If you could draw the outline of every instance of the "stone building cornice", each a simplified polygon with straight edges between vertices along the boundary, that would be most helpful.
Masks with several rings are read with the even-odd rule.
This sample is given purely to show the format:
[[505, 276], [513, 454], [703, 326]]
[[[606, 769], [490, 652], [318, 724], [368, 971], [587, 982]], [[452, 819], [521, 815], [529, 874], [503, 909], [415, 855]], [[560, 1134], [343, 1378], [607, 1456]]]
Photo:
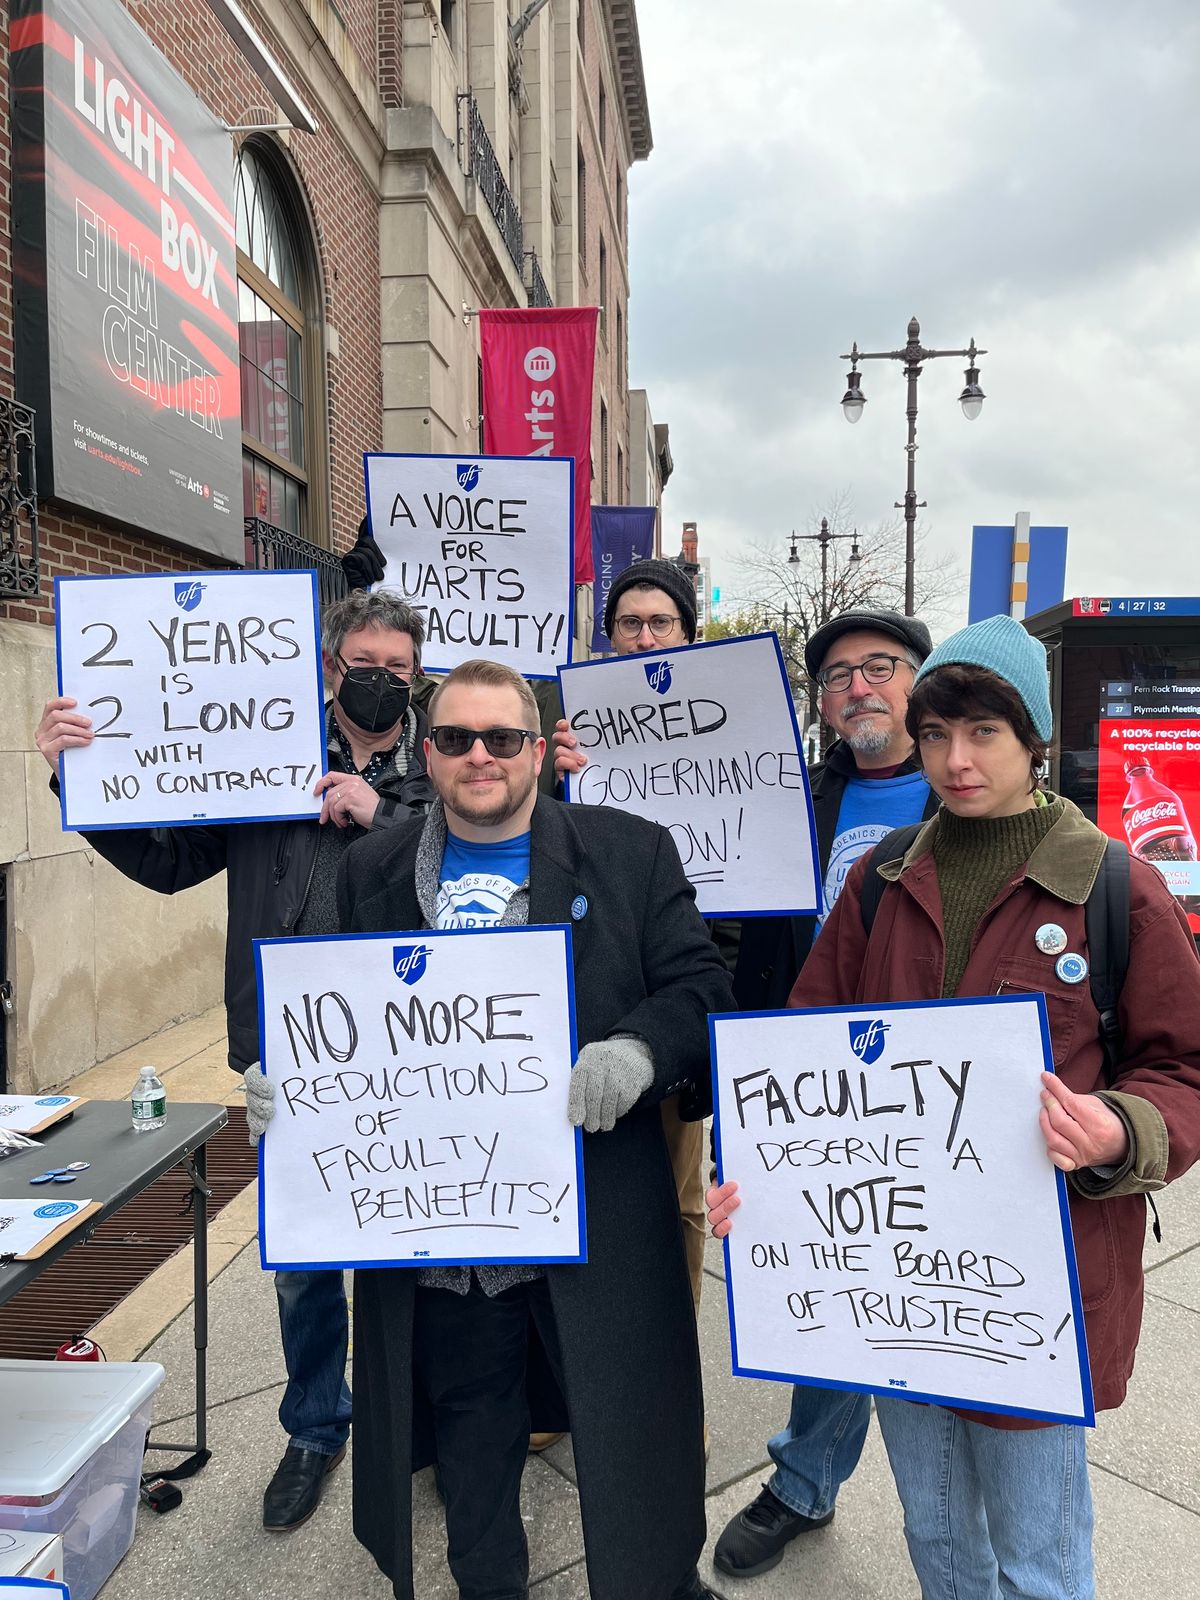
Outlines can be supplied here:
[[603, 8], [606, 14], [614, 48], [613, 57], [621, 88], [624, 110], [630, 134], [630, 146], [634, 161], [648, 158], [653, 147], [648, 100], [637, 21], [635, 0], [607, 0]]

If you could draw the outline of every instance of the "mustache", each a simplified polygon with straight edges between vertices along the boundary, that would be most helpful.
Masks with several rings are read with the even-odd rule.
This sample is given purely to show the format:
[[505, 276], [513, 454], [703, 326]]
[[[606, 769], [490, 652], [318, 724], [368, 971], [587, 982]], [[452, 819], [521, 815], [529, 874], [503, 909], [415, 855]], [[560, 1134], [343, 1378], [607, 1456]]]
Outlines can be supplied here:
[[848, 717], [866, 711], [888, 714], [891, 708], [887, 703], [874, 696], [866, 695], [854, 700], [848, 701], [842, 708], [842, 717]]

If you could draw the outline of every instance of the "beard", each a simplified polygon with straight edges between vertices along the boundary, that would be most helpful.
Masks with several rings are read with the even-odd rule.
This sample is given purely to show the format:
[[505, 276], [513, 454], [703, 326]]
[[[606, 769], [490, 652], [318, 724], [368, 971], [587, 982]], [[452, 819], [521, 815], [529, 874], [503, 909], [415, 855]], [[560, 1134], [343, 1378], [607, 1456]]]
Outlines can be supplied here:
[[536, 783], [536, 774], [531, 770], [511, 775], [503, 769], [494, 773], [472, 774], [476, 777], [489, 776], [500, 786], [499, 791], [485, 798], [474, 793], [466, 774], [462, 774], [446, 789], [438, 786], [440, 796], [446, 809], [473, 825], [487, 827], [500, 825], [514, 815], [527, 800]]
[[[845, 729], [842, 734], [843, 740], [855, 754], [872, 756], [884, 753], [892, 742], [893, 734], [891, 727], [874, 721], [859, 723], [859, 713], [874, 712], [890, 720], [892, 712], [889, 705], [872, 696], [865, 696], [856, 701], [848, 702], [842, 712]], [[847, 718], [854, 719], [846, 723]]]

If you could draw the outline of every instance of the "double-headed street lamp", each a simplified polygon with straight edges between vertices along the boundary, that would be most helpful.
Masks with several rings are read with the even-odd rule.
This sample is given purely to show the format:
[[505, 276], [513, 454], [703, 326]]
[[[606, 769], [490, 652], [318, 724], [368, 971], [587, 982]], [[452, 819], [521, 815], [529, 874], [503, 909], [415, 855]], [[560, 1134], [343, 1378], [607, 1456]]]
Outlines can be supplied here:
[[818, 542], [821, 555], [821, 614], [818, 626], [824, 626], [829, 619], [827, 570], [828, 548], [834, 540], [853, 539], [849, 560], [850, 564], [858, 564], [862, 559], [856, 532], [836, 534], [830, 531], [827, 518], [822, 517], [819, 531], [814, 534], [797, 534], [792, 530], [788, 565], [797, 565], [801, 562], [796, 543], [801, 539]]
[[927, 504], [916, 499], [915, 470], [917, 407], [917, 383], [925, 361], [942, 357], [967, 357], [969, 364], [965, 373], [965, 384], [959, 399], [966, 420], [973, 420], [980, 414], [985, 396], [980, 386], [976, 358], [988, 351], [977, 349], [973, 338], [966, 350], [928, 350], [920, 344], [920, 322], [914, 317], [909, 321], [907, 343], [902, 349], [882, 352], [860, 352], [855, 341], [850, 352], [840, 358], [852, 362], [842, 406], [847, 421], [854, 423], [860, 419], [866, 399], [861, 390], [861, 377], [856, 368], [860, 361], [882, 359], [903, 360], [907, 386], [907, 481], [904, 501], [895, 503], [897, 509], [903, 509], [906, 528], [905, 559], [905, 615], [912, 616], [914, 611], [915, 525], [917, 508]]

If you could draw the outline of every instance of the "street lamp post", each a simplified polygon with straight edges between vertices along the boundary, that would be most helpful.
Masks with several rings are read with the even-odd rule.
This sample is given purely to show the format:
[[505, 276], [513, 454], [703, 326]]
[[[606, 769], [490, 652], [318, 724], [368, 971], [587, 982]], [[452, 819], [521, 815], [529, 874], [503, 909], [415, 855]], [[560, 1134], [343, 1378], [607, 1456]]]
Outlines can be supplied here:
[[989, 352], [976, 348], [973, 338], [966, 350], [938, 350], [924, 348], [920, 341], [920, 324], [914, 315], [908, 324], [906, 345], [901, 349], [879, 352], [860, 352], [855, 341], [851, 352], [839, 358], [852, 362], [842, 406], [848, 422], [855, 423], [860, 419], [866, 399], [861, 390], [861, 377], [856, 368], [860, 361], [880, 359], [902, 360], [907, 381], [907, 475], [904, 501], [895, 503], [896, 509], [903, 509], [906, 528], [905, 543], [905, 615], [912, 616], [914, 611], [915, 527], [917, 510], [928, 503], [916, 501], [915, 470], [917, 411], [917, 385], [924, 361], [944, 357], [967, 357], [964, 387], [959, 398], [966, 420], [975, 420], [980, 413], [985, 396], [980, 386], [976, 357]]
[[821, 558], [821, 612], [819, 626], [824, 626], [829, 619], [828, 588], [828, 574], [827, 569], [829, 545], [836, 540], [849, 539], [853, 541], [849, 561], [852, 565], [859, 563], [862, 559], [855, 529], [852, 533], [834, 533], [830, 531], [827, 518], [822, 517], [819, 531], [814, 534], [797, 535], [793, 529], [791, 536], [791, 546], [788, 558], [788, 565], [799, 565], [800, 558], [797, 549], [798, 539], [813, 541], [819, 543]]

